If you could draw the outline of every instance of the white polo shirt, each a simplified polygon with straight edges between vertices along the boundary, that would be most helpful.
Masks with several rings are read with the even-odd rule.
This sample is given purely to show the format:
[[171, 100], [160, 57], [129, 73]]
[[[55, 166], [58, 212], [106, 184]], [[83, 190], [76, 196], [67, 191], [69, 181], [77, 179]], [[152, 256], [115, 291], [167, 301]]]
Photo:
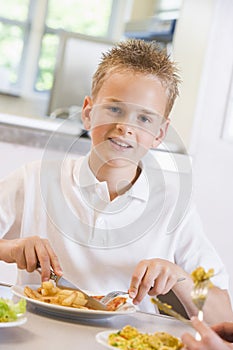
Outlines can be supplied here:
[[[161, 170], [155, 160], [154, 156], [148, 154], [141, 163], [142, 171], [138, 179], [129, 191], [114, 200], [110, 201], [106, 182], [99, 182], [92, 173], [88, 165], [88, 156], [51, 162], [44, 161], [27, 164], [0, 182], [0, 237], [9, 239], [38, 235], [48, 239], [59, 258], [65, 276], [81, 288], [98, 293], [104, 293], [114, 290], [128, 290], [132, 274], [138, 262], [144, 259], [160, 258], [165, 259], [177, 264], [189, 273], [199, 266], [203, 266], [206, 270], [213, 267], [217, 276], [212, 280], [216, 285], [224, 289], [228, 289], [228, 277], [222, 262], [214, 248], [204, 235], [199, 217], [191, 200], [191, 183], [189, 175]], [[19, 270], [18, 277], [18, 283], [40, 283], [40, 277], [37, 272], [31, 273]], [[139, 306], [146, 311], [154, 311], [154, 307], [146, 298]]]

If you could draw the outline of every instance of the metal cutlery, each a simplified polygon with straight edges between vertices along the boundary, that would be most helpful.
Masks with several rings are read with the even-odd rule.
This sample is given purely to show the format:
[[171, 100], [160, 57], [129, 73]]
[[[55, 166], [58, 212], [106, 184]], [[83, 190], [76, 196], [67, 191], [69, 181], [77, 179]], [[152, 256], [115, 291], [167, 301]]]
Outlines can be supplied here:
[[157, 297], [153, 297], [152, 299], [151, 297], [151, 302], [157, 306], [159, 310], [163, 311], [170, 316], [171, 316], [184, 323], [190, 325], [188, 326], [193, 327], [191, 321], [187, 319], [181, 315], [177, 312], [173, 310], [171, 305], [161, 302]]
[[[191, 292], [191, 297], [193, 302], [196, 306], [198, 310], [198, 319], [201, 321], [203, 321], [203, 307], [205, 303], [211, 283], [209, 279], [208, 279], [201, 281], [194, 285], [194, 286]], [[197, 339], [195, 340], [200, 340], [201, 338], [200, 334], [197, 331], [195, 338]]]
[[[68, 289], [75, 290], [80, 292], [84, 295], [87, 302], [86, 306], [89, 308], [96, 310], [108, 311], [107, 310], [107, 306], [101, 302], [92, 297], [72, 283], [66, 279], [62, 276], [57, 276], [54, 272], [52, 268], [50, 268], [50, 279], [54, 281], [57, 287], [61, 289]], [[41, 269], [42, 268], [38, 267], [37, 270], [40, 274], [41, 273]]]
[[[107, 304], [112, 300], [118, 296], [121, 295], [125, 295], [129, 294], [129, 292], [123, 291], [119, 291], [115, 290], [117, 291], [112, 291], [110, 292], [101, 299], [100, 300], [103, 304]], [[177, 282], [180, 282], [186, 279], [185, 277], [181, 277], [177, 279]]]
[[102, 298], [101, 297], [100, 302], [106, 305], [111, 301], [117, 297], [117, 296], [122, 295], [126, 295], [130, 293], [123, 291], [113, 291], [111, 292], [110, 292]]

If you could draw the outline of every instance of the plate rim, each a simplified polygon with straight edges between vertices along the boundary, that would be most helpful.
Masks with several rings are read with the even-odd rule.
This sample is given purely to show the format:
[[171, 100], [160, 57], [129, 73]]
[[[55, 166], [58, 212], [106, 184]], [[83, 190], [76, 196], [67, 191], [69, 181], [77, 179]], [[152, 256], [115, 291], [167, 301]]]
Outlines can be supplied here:
[[124, 310], [110, 311], [98, 310], [82, 309], [47, 303], [34, 299], [30, 298], [25, 295], [24, 296], [23, 290], [25, 286], [29, 286], [31, 288], [36, 288], [40, 287], [40, 284], [25, 284], [23, 285], [15, 285], [11, 287], [11, 290], [13, 294], [21, 298], [23, 298], [29, 302], [42, 308], [47, 310], [47, 312], [51, 311], [52, 312], [60, 312], [65, 315], [66, 314], [72, 314], [72, 315], [87, 317], [87, 315], [95, 317], [99, 316], [102, 317], [110, 317], [129, 314], [136, 312], [136, 310], [135, 306], [131, 305], [132, 304], [127, 303], [128, 307], [129, 308]]
[[[104, 346], [109, 349], [117, 349], [117, 347], [114, 347], [108, 344], [107, 342], [107, 338], [111, 333], [115, 333], [119, 332], [121, 328], [119, 330], [119, 328], [117, 329], [111, 329], [103, 331], [98, 332], [95, 337], [96, 341], [100, 344]], [[179, 337], [175, 337], [178, 338], [180, 340], [182, 339]], [[145, 331], [142, 333], [146, 333]]]
[[20, 316], [17, 320], [8, 322], [0, 322], [0, 328], [4, 328], [13, 327], [19, 326], [25, 324], [27, 321], [27, 317], [25, 316]]
[[118, 332], [120, 330], [118, 329], [110, 329], [112, 330], [107, 330], [99, 332], [96, 334], [95, 338], [98, 343], [104, 346], [109, 349], [117, 349], [117, 348], [112, 346], [107, 343], [105, 338], [109, 335], [109, 334]]

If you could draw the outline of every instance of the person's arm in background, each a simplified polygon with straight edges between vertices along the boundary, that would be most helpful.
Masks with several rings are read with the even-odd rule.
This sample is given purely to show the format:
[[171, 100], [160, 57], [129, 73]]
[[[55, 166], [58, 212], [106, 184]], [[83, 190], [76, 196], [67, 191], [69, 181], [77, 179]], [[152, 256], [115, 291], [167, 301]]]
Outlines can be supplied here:
[[201, 336], [201, 340], [199, 341], [194, 338], [191, 334], [187, 333], [183, 334], [181, 338], [185, 346], [184, 349], [191, 350], [226, 350], [233, 349], [233, 343], [230, 342], [233, 341], [233, 323], [229, 322], [221, 323], [210, 328], [207, 324], [198, 320], [197, 317], [193, 317], [191, 321], [194, 327], [199, 333]]

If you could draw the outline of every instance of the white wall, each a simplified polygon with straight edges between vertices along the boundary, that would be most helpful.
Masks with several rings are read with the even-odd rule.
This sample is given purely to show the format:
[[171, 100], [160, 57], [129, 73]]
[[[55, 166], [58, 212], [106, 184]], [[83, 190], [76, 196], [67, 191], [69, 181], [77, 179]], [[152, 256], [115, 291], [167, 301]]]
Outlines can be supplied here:
[[229, 95], [230, 80], [232, 76], [233, 66], [233, 48], [231, 44], [233, 32], [233, 2], [229, 0], [208, 0], [202, 1], [184, 0], [184, 3], [175, 38], [174, 47], [174, 56], [180, 64], [183, 81], [180, 98], [177, 102], [174, 111], [174, 123], [186, 146], [193, 159], [194, 189], [197, 206], [207, 235], [216, 248], [227, 268], [230, 276], [230, 293], [233, 301], [232, 239], [233, 213], [233, 186], [232, 182], [233, 174], [233, 145], [223, 139], [221, 135], [227, 104], [227, 99]]
[[184, 0], [181, 9], [179, 18], [174, 35], [173, 46], [173, 58], [177, 63], [179, 68], [182, 81], [180, 88], [180, 96], [177, 100], [173, 110], [171, 118], [173, 127], [178, 131], [187, 150], [189, 149], [190, 141], [196, 106], [204, 62], [210, 33], [211, 29], [215, 6], [215, 1], [211, 0], [200, 1], [192, 0]]

